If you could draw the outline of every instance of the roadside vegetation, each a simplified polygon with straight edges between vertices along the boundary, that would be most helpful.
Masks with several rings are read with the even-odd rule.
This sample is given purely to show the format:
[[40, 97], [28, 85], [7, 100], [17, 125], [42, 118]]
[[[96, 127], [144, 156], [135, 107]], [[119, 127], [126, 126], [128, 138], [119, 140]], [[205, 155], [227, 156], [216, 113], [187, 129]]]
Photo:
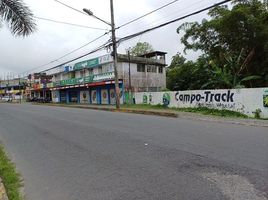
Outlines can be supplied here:
[[14, 164], [10, 161], [4, 151], [4, 149], [0, 144], [0, 176], [5, 187], [9, 200], [22, 200], [23, 198], [20, 192], [20, 189], [22, 185], [22, 181], [19, 174], [16, 172]]
[[189, 61], [181, 54], [174, 55], [171, 63], [167, 70], [167, 88], [171, 90], [187, 90], [210, 89], [250, 88], [259, 87], [268, 87], [268, 44], [268, 2], [256, 0], [236, 0], [232, 2], [232, 6], [225, 5], [216, 7], [210, 10], [208, 14], [210, 18], [201, 20], [203, 22], [187, 22], [178, 27], [177, 32], [182, 35], [181, 41], [184, 46], [184, 54], [188, 51], [197, 51], [201, 54], [196, 61]]
[[250, 118], [246, 115], [238, 112], [222, 109], [222, 110], [208, 108], [204, 107], [192, 108], [173, 108], [175, 107], [169, 108], [159, 104], [157, 105], [139, 104], [126, 104], [121, 106], [123, 107], [122, 108], [142, 109], [147, 109], [147, 110], [151, 109], [155, 109], [159, 110], [168, 111], [173, 112], [171, 111], [184, 112], [199, 113], [204, 115], [208, 115], [224, 117], [243, 118]]

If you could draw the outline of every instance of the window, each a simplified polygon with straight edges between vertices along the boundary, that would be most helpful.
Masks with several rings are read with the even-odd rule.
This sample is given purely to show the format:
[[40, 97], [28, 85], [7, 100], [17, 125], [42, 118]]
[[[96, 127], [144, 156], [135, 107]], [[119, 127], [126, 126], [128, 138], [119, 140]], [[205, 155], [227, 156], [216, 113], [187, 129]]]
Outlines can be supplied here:
[[102, 68], [102, 66], [101, 66], [99, 67], [98, 68], [98, 72], [99, 74], [103, 73]]
[[149, 72], [156, 73], [157, 71], [157, 67], [152, 65], [147, 65], [147, 72]]
[[89, 74], [93, 74], [93, 69], [91, 67], [89, 70], [88, 68]]
[[75, 72], [74, 71], [68, 74], [68, 78], [75, 78]]
[[80, 71], [80, 77], [84, 77], [84, 71]]
[[163, 67], [159, 66], [158, 68], [159, 72], [158, 70], [159, 73], [163, 73]]
[[145, 65], [143, 64], [137, 64], [137, 72], [145, 72]]

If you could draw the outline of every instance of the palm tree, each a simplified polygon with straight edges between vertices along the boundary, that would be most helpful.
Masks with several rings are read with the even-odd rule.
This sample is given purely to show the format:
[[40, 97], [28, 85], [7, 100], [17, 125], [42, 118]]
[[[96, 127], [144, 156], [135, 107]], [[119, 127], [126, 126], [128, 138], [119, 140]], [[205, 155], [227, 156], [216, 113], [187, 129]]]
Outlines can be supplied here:
[[22, 0], [0, 0], [0, 25], [1, 27], [1, 22], [6, 22], [11, 31], [13, 35], [18, 36], [27, 36], [35, 31], [36, 27], [36, 25], [33, 19], [33, 15], [29, 8], [24, 4]]

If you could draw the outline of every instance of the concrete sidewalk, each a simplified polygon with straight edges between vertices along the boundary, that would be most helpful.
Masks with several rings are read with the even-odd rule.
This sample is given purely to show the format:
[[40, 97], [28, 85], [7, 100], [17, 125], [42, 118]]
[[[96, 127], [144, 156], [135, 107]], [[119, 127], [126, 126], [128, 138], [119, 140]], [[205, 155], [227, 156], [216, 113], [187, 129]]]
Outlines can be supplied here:
[[78, 104], [59, 104], [51, 103], [45, 104], [37, 103], [33, 103], [33, 105], [55, 106], [60, 107], [78, 108], [85, 109], [101, 110], [105, 111], [116, 112], [121, 112], [138, 114], [151, 115], [167, 117], [186, 119], [190, 119], [194, 120], [205, 121], [221, 123], [226, 123], [243, 125], [252, 126], [268, 127], [268, 120], [263, 120], [248, 118], [247, 119], [241, 118], [221, 117], [219, 116], [205, 115], [198, 113], [184, 112], [180, 112], [172, 110], [166, 109], [167, 110], [149, 109], [127, 108], [121, 108], [118, 110], [112, 105], [100, 105]]

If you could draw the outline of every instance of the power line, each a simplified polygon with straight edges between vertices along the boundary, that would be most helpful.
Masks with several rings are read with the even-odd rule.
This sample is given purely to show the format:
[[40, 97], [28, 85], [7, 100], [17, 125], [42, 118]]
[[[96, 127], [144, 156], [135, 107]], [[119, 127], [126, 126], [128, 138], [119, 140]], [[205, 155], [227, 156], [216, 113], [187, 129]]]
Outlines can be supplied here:
[[[222, 1], [213, 5], [209, 6], [199, 10], [186, 15], [167, 22], [159, 25], [152, 28], [147, 29], [134, 34], [129, 35], [118, 40], [117, 43], [120, 43], [126, 41], [143, 34], [146, 33], [150, 32], [157, 29], [161, 28], [170, 24], [181, 20], [200, 13], [213, 8], [229, 2], [233, 0], [225, 0], [223, 1]], [[54, 67], [50, 68], [46, 70], [40, 71], [43, 72], [50, 70], [61, 66], [79, 59], [84, 57], [95, 52], [100, 50], [104, 48], [107, 43], [104, 44], [97, 49], [93, 51], [78, 57], [69, 61], [63, 63]], [[70, 52], [59, 58], [44, 65], [42, 65], [42, 67], [57, 61], [62, 58], [86, 46], [100, 38], [109, 33], [107, 31], [105, 34], [86, 44]], [[53, 0], [56, 1], [58, 2], [58, 0]], [[41, 66], [37, 67], [40, 68]]]
[[[185, 8], [181, 8], [179, 9], [175, 12], [170, 13], [166, 16], [165, 16], [160, 19], [155, 20], [142, 26], [138, 28], [137, 26], [136, 29], [145, 29], [145, 27], [151, 26], [162, 23], [167, 20], [170, 20], [172, 15], [172, 19], [173, 18], [178, 16], [178, 12], [180, 11], [184, 11], [188, 9], [189, 8], [190, 8], [194, 5], [198, 5], [199, 3], [204, 2], [204, 0], [200, 0], [198, 1], [193, 3], [189, 5]], [[181, 13], [181, 15], [187, 14], [189, 11], [189, 10], [186, 12]], [[201, 7], [199, 6], [195, 8], [199, 9]], [[203, 6], [211, 5], [210, 3]], [[129, 34], [131, 33], [126, 33]]]
[[45, 72], [50, 70], [55, 69], [69, 63], [84, 57], [94, 53], [101, 50], [105, 48], [109, 42], [106, 42], [106, 43], [89, 52], [80, 56], [65, 62], [58, 65], [42, 71], [40, 71], [40, 73]]
[[151, 14], [168, 6], [180, 0], [173, 0], [173, 1], [166, 4], [160, 7], [145, 14], [126, 23], [121, 25], [116, 28], [117, 29], [121, 28], [134, 22]]
[[103, 34], [87, 43], [81, 46], [80, 47], [73, 50], [68, 53], [67, 53], [62, 56], [47, 63], [36, 67], [21, 73], [22, 74], [26, 73], [30, 71], [36, 70], [43, 67], [58, 61], [59, 60], [79, 50], [98, 40], [108, 34], [110, 32], [107, 32]]
[[84, 15], [89, 16], [87, 14], [81, 11], [80, 10], [66, 4], [60, 1], [57, 0], [53, 0], [60, 4], [65, 6], [66, 7], [67, 7], [71, 9]]
[[95, 29], [96, 30], [108, 30], [106, 29], [93, 27], [82, 25], [72, 23], [59, 21], [51, 19], [40, 17], [34, 16], [34, 18], [38, 19], [52, 22], [57, 23], [68, 25], [75, 26], [83, 28]]
[[148, 32], [150, 32], [154, 30], [158, 29], [173, 23], [189, 17], [192, 16], [196, 15], [200, 13], [208, 10], [221, 5], [229, 2], [233, 0], [225, 0], [223, 1], [222, 1], [213, 5], [209, 6], [199, 10], [186, 15], [175, 19], [159, 25], [152, 28], [147, 29], [143, 31], [138, 32], [134, 34], [129, 35], [118, 40], [117, 42], [119, 43], [133, 38]]

